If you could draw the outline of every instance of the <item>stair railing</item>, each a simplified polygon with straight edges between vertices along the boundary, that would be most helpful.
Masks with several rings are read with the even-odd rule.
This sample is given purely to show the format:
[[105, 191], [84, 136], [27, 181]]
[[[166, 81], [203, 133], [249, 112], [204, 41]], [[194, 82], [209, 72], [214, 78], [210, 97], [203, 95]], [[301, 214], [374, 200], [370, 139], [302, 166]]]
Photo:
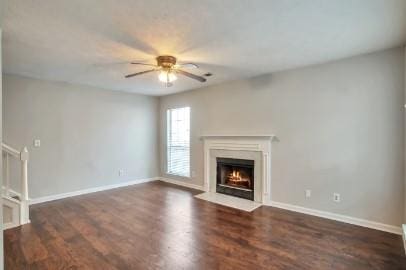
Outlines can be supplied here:
[[5, 181], [4, 192], [6, 197], [11, 197], [10, 186], [10, 158], [14, 158], [20, 161], [21, 171], [20, 185], [21, 191], [21, 196], [19, 196], [20, 206], [20, 224], [25, 224], [30, 222], [29, 217], [29, 206], [28, 183], [28, 167], [29, 153], [27, 147], [23, 147], [21, 151], [19, 151], [8, 145], [2, 142], [2, 151], [4, 155], [5, 160], [4, 161], [4, 173]]

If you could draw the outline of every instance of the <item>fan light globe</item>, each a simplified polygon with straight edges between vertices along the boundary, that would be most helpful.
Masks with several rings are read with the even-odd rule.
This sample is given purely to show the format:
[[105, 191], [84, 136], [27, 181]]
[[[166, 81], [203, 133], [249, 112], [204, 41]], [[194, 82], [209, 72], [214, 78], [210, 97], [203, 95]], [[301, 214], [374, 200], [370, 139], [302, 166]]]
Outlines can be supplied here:
[[176, 80], [177, 78], [177, 77], [174, 73], [170, 71], [162, 70], [159, 74], [159, 76], [158, 77], [161, 82], [166, 83], [172, 82]]

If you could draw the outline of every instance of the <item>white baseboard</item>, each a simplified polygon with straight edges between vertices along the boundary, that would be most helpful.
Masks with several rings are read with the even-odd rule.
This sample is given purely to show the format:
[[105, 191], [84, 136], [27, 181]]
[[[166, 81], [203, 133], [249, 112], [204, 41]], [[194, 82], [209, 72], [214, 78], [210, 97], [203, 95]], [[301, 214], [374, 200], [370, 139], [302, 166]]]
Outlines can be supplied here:
[[160, 178], [158, 177], [153, 177], [155, 178], [140, 179], [127, 182], [109, 185], [97, 187], [81, 190], [70, 192], [53, 195], [46, 196], [32, 199], [30, 199], [30, 205], [46, 202], [65, 198], [96, 192], [122, 187], [139, 184], [158, 180]]
[[[400, 227], [376, 222], [347, 216], [324, 211], [317, 210], [289, 204], [279, 202], [271, 201], [269, 205], [275, 207], [296, 212], [307, 214], [320, 217], [365, 227], [401, 235], [406, 238], [406, 232], [403, 232], [406, 228], [403, 229]], [[169, 183], [189, 188], [204, 191], [204, 187], [202, 186], [164, 177], [155, 177], [153, 178], [141, 179], [122, 183], [103, 186], [70, 192], [30, 199], [30, 205], [66, 198], [90, 193], [112, 189], [122, 187], [144, 183], [158, 180]], [[18, 194], [17, 192], [11, 191], [14, 193]]]
[[3, 223], [3, 230], [5, 230], [13, 228], [20, 226], [20, 224], [12, 222], [8, 223]]
[[159, 180], [165, 182], [181, 186], [193, 189], [204, 191], [204, 187], [199, 185], [188, 183], [184, 181], [181, 181], [169, 178], [163, 177], [159, 177]]
[[271, 201], [270, 206], [292, 211], [311, 215], [329, 219], [342, 222], [374, 229], [396, 234], [401, 235], [402, 231], [401, 227], [380, 223], [363, 219], [356, 218], [339, 214], [307, 208], [298, 206], [279, 202]]
[[[269, 205], [275, 207], [296, 212], [307, 214], [320, 217], [351, 224], [374, 229], [396, 234], [402, 235], [402, 228], [395, 226], [362, 219], [324, 211], [312, 209], [294, 205], [279, 202], [271, 201]], [[169, 183], [181, 186], [204, 191], [204, 187], [186, 182], [164, 177], [159, 177], [158, 180]]]

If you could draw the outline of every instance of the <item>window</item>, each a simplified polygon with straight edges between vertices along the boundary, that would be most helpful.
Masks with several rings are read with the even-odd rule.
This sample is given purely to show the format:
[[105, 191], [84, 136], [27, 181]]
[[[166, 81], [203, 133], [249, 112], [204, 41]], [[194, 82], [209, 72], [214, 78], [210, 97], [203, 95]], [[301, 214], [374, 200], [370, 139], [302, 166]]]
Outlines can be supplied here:
[[167, 173], [170, 174], [186, 177], [190, 177], [190, 107], [183, 107], [185, 108], [168, 109], [167, 112]]

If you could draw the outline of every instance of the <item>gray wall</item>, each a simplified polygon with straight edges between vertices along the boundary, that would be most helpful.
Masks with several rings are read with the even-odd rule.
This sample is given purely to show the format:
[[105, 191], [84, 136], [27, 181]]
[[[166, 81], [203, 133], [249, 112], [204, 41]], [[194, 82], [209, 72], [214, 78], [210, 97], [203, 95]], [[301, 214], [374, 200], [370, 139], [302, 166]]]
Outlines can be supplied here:
[[[397, 225], [401, 224], [404, 205], [403, 191], [404, 187], [404, 118], [403, 111], [404, 89], [404, 48], [398, 48], [328, 63], [219, 85], [160, 98], [161, 152], [161, 161], [162, 175], [172, 177], [165, 174], [165, 112], [167, 108], [182, 106], [191, 106], [191, 166], [195, 176], [191, 179], [178, 179], [203, 186], [203, 144], [199, 137], [203, 134], [276, 134], [281, 141], [273, 144], [272, 155], [272, 200], [295, 205], [347, 215], [388, 224]], [[341, 193], [341, 203], [333, 203], [333, 192]], [[312, 189], [312, 198], [305, 199], [305, 189]]]
[[[158, 162], [158, 125], [158, 99], [154, 97], [110, 91], [75, 85], [33, 79], [17, 76], [5, 75], [3, 96], [4, 102], [3, 112], [4, 130], [4, 141], [14, 147], [28, 146], [30, 154], [29, 169], [29, 196], [34, 198], [124, 182], [140, 179], [155, 177], [159, 175]], [[41, 148], [33, 148], [33, 141], [36, 137], [41, 140]], [[124, 170], [124, 176], [119, 176], [119, 169]]]
[[[0, 233], [0, 270], [4, 269], [4, 259], [3, 254], [4, 256], [3, 249], [3, 233]], [[0, 74], [2, 74], [2, 30], [0, 27]], [[2, 155], [0, 155], [0, 178], [1, 176], [0, 184], [2, 185], [3, 180], [2, 178], [3, 174], [2, 167], [3, 162], [2, 159]], [[2, 76], [0, 76], [0, 108], [2, 108], [2, 84], [3, 84], [2, 80]], [[0, 141], [2, 141], [2, 110], [0, 110]], [[0, 220], [2, 221], [3, 219], [3, 207], [0, 207]], [[3, 230], [3, 223], [4, 222], [0, 222], [0, 232], [4, 231]], [[1, 200], [1, 205], [3, 205], [2, 201]]]

